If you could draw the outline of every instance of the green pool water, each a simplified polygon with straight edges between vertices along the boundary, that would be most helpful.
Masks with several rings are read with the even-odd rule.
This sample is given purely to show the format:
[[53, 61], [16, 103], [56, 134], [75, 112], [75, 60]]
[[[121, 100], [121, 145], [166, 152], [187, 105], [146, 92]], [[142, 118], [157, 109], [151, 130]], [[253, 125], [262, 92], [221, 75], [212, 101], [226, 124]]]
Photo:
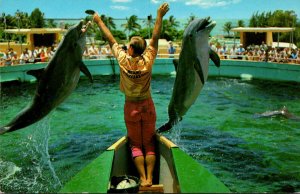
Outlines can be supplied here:
[[[254, 114], [278, 109], [285, 105], [293, 115], [300, 116], [300, 84], [262, 81], [242, 81], [237, 79], [219, 78], [210, 78], [204, 87], [199, 97], [180, 123], [172, 131], [164, 134], [176, 143], [179, 147], [212, 172], [234, 192], [289, 192], [300, 191], [300, 122], [282, 117], [257, 118]], [[114, 142], [126, 133], [123, 117], [123, 104], [124, 98], [119, 89], [119, 79], [109, 76], [96, 77], [95, 83], [91, 84], [83, 78], [76, 89], [68, 99], [47, 117], [41, 121], [29, 127], [15, 132], [0, 136], [0, 191], [7, 192], [57, 192], [67, 181], [101, 153]], [[35, 88], [35, 84], [22, 84], [14, 83], [1, 85], [0, 125], [4, 125], [31, 101]], [[173, 83], [175, 78], [170, 76], [154, 76], [152, 82], [152, 91], [157, 113], [157, 128], [168, 120], [167, 107], [172, 91]]]

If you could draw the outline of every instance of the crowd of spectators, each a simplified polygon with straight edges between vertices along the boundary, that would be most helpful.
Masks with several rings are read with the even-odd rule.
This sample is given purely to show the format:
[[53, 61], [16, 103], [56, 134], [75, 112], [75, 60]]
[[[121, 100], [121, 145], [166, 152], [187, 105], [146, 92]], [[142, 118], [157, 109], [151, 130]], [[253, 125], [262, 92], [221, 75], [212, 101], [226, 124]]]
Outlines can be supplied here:
[[11, 48], [10, 48], [5, 52], [0, 52], [0, 66], [10, 66], [28, 63], [46, 62], [48, 61], [52, 58], [55, 52], [56, 48], [55, 46], [47, 47], [42, 46], [40, 47], [35, 47], [32, 51], [27, 48], [24, 49], [21, 54], [17, 55], [19, 54]]
[[[239, 60], [260, 61], [267, 61], [281, 63], [295, 63], [300, 64], [299, 49], [285, 48], [280, 49], [268, 47], [263, 41], [261, 45], [251, 45], [246, 48], [245, 49], [241, 43], [239, 46], [234, 45], [230, 48], [228, 48], [225, 43], [223, 46], [215, 46], [215, 44], [211, 43], [210, 44], [211, 49], [218, 53], [221, 59], [235, 59]], [[42, 62], [46, 62], [50, 60], [53, 56], [57, 47], [55, 46], [47, 47], [42, 46], [40, 47], [36, 47], [32, 50], [25, 48], [19, 56], [11, 47], [5, 52], [0, 52], [0, 66], [9, 66], [21, 64]], [[109, 45], [100, 46], [96, 46], [92, 43], [90, 46], [86, 45], [83, 55], [83, 59], [101, 59], [113, 57], [110, 49]], [[173, 47], [169, 41], [170, 45], [168, 48], [169, 55], [173, 57], [175, 49], [172, 53], [169, 48]], [[126, 46], [123, 44], [123, 49], [127, 50]]]
[[281, 63], [295, 63], [300, 64], [299, 49], [287, 48], [274, 48], [267, 46], [263, 41], [261, 45], [250, 45], [246, 48], [245, 49], [241, 43], [238, 48], [235, 44], [230, 49], [229, 47], [228, 49], [226, 45], [216, 47], [213, 43], [210, 43], [210, 45], [211, 49], [218, 53], [221, 59], [236, 59], [254, 61], [265, 61]]
[[113, 56], [112, 55], [111, 49], [109, 45], [101, 46], [96, 46], [93, 44], [92, 43], [89, 47], [87, 46], [86, 45], [85, 50], [83, 54], [83, 58], [86, 59], [101, 59], [109, 57]]
[[[43, 46], [39, 47], [35, 47], [32, 51], [27, 48], [24, 49], [21, 54], [19, 54], [11, 48], [10, 48], [5, 52], [0, 52], [0, 66], [10, 66], [29, 63], [46, 62], [50, 61], [54, 54], [57, 48], [56, 46], [46, 47]], [[83, 54], [83, 58], [86, 59], [97, 59], [106, 58], [112, 56], [111, 50], [109, 46], [109, 45], [104, 46], [100, 46], [98, 47], [93, 44], [85, 47], [85, 50]]]

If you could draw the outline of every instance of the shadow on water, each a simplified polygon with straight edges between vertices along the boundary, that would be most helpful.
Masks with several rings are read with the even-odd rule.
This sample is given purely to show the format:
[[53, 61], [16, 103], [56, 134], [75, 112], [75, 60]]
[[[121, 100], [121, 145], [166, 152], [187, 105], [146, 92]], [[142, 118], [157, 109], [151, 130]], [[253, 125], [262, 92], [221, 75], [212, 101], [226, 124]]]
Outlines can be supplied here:
[[94, 159], [99, 156], [102, 152], [106, 150], [108, 145], [109, 145], [123, 135], [123, 132], [119, 131], [112, 131], [108, 134], [103, 133], [103, 134], [87, 132], [82, 132], [66, 133], [61, 137], [55, 141], [55, 143], [51, 144], [49, 149], [49, 153], [51, 156], [51, 160], [53, 164], [57, 170], [59, 176], [62, 183], [63, 184], [70, 180], [73, 176]]
[[[195, 159], [213, 172], [218, 177], [234, 192], [239, 191], [239, 192], [260, 191], [257, 188], [261, 187], [261, 192], [269, 190], [273, 192], [292, 192], [299, 191], [300, 187], [300, 184], [296, 177], [294, 177], [282, 171], [272, 164], [272, 159], [267, 157], [263, 151], [252, 151], [243, 139], [235, 137], [229, 133], [220, 131], [216, 129], [208, 127], [197, 128], [193, 126], [189, 126], [185, 125], [183, 128], [176, 132], [173, 131], [165, 135], [172, 139], [178, 136], [173, 134], [180, 134], [180, 139], [175, 140], [177, 144], [180, 147]], [[248, 182], [249, 188], [245, 188], [245, 184], [243, 184], [243, 188], [239, 187], [236, 181], [232, 182], [229, 176], [234, 177], [234, 180], [244, 181]], [[249, 186], [249, 181], [254, 183]], [[251, 189], [255, 185], [256, 189]], [[199, 131], [196, 134], [195, 131]]]

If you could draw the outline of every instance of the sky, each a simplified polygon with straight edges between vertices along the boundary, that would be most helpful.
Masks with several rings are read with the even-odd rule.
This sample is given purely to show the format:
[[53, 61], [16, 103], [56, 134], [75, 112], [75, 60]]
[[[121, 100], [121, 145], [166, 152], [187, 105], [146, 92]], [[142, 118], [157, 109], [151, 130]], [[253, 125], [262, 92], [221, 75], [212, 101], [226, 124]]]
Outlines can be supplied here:
[[145, 18], [151, 14], [154, 18], [156, 15], [156, 11], [160, 4], [164, 2], [168, 2], [170, 6], [170, 10], [165, 17], [173, 16], [177, 19], [186, 19], [193, 15], [200, 18], [209, 16], [213, 19], [249, 19], [253, 14], [257, 12], [259, 13], [278, 10], [294, 10], [299, 20], [300, 16], [300, 0], [163, 0], [165, 1], [159, 0], [0, 0], [0, 14], [6, 14], [15, 15], [17, 10], [30, 14], [35, 8], [39, 8], [44, 14], [44, 18], [70, 18], [79, 19], [88, 16], [83, 12], [87, 9], [94, 9], [100, 14], [104, 14], [115, 19], [123, 19], [132, 15], [136, 15], [140, 18]]

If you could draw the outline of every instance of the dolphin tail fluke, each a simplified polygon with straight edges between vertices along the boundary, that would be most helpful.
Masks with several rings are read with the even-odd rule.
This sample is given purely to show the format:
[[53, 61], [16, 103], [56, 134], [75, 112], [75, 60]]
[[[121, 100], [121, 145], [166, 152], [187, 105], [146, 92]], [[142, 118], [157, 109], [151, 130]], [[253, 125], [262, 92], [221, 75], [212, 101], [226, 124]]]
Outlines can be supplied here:
[[0, 135], [1, 135], [9, 131], [10, 128], [8, 127], [0, 127]]
[[172, 127], [172, 126], [171, 122], [168, 122], [166, 123], [156, 130], [158, 133], [166, 132], [167, 131], [171, 129]]
[[217, 53], [211, 49], [210, 48], [209, 54], [210, 58], [214, 63], [217, 67], [220, 67], [220, 59]]
[[93, 79], [91, 74], [87, 67], [86, 66], [82, 61], [80, 65], [80, 67], [79, 65], [81, 72], [82, 72], [88, 77], [91, 83], [93, 83]]

